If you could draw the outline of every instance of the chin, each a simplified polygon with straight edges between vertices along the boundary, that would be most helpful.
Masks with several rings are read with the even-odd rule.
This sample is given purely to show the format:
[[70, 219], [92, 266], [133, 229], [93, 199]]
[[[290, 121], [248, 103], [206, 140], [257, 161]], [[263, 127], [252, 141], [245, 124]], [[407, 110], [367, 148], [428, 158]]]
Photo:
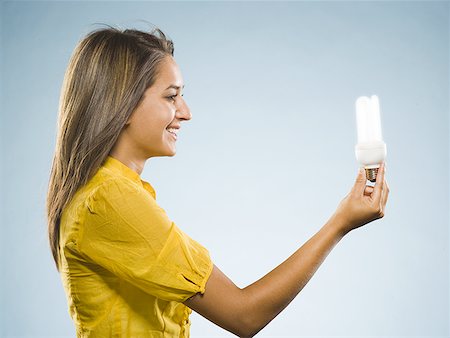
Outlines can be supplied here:
[[167, 155], [165, 156], [171, 157], [175, 156], [176, 152], [176, 150], [174, 149], [170, 151], [169, 151]]
[[171, 150], [161, 151], [157, 153], [153, 153], [150, 157], [171, 157], [175, 156], [176, 152], [176, 150], [174, 149], [169, 149]]

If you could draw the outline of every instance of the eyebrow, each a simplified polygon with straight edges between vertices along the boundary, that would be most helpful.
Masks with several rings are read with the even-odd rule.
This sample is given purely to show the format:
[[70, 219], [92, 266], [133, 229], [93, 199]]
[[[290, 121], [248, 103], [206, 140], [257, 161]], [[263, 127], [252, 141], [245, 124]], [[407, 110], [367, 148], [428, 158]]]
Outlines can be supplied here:
[[184, 88], [185, 86], [184, 84], [182, 87], [174, 85], [170, 85], [170, 86], [166, 88], [166, 90], [172, 88], [177, 90], [181, 88]]

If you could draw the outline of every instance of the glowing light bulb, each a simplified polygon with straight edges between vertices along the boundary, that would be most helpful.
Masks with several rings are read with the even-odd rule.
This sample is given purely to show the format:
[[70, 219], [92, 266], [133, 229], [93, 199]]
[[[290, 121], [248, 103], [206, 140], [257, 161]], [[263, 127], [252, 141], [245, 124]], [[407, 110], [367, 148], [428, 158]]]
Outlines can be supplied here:
[[386, 146], [382, 138], [379, 100], [376, 95], [372, 95], [371, 98], [364, 96], [359, 97], [355, 102], [356, 110], [357, 131], [358, 141], [355, 147], [355, 152], [356, 158], [361, 167], [365, 168], [367, 180], [375, 183], [378, 170], [381, 164], [385, 159], [387, 153]]

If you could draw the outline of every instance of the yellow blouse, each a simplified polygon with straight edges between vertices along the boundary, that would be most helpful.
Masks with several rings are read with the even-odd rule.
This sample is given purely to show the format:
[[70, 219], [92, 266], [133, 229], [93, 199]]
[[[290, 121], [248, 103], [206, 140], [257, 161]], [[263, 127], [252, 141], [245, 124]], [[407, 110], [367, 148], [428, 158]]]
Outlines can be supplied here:
[[155, 190], [133, 170], [115, 158], [108, 156], [104, 163], [90, 181], [78, 190], [73, 198], [63, 211], [60, 228], [60, 273], [68, 301], [69, 313], [75, 324], [78, 337], [189, 337], [190, 322], [189, 314], [193, 311], [181, 303], [198, 292], [204, 293], [206, 282], [211, 273], [213, 266], [208, 250], [180, 230], [157, 203]]

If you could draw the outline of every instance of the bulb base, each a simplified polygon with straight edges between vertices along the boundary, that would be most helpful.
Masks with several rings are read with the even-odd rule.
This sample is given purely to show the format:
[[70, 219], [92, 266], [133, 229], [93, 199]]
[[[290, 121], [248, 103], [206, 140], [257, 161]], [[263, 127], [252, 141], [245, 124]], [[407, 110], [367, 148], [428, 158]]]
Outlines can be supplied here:
[[369, 180], [371, 182], [375, 182], [376, 180], [377, 175], [379, 168], [366, 168], [365, 171], [367, 180]]

